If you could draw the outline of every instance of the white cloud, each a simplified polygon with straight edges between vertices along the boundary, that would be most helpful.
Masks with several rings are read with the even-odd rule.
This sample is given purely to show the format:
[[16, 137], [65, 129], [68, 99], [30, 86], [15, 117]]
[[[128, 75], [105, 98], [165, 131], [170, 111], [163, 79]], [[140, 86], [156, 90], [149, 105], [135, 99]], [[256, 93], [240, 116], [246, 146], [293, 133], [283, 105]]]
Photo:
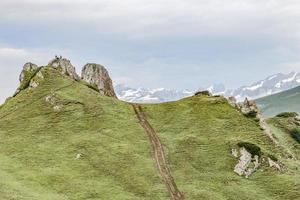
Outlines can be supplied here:
[[33, 23], [50, 24], [59, 28], [68, 24], [76, 24], [79, 28], [81, 25], [91, 27], [102, 33], [114, 33], [133, 37], [186, 36], [212, 35], [237, 35], [244, 34], [255, 35], [268, 34], [273, 36], [288, 37], [299, 37], [300, 29], [299, 22], [300, 14], [300, 1], [294, 0], [242, 0], [148, 0], [70, 0], [1, 0], [0, 5], [0, 21], [9, 21], [26, 24]]

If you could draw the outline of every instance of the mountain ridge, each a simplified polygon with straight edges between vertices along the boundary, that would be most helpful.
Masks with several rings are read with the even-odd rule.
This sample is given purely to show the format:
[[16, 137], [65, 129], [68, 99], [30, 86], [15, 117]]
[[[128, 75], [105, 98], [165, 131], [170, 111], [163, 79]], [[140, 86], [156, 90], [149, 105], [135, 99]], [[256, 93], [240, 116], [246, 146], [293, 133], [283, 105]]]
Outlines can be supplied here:
[[[269, 76], [266, 78], [249, 85], [250, 86], [243, 86], [233, 90], [232, 89], [228, 89], [222, 84], [217, 84], [210, 86], [207, 88], [198, 88], [201, 90], [207, 90], [213, 94], [218, 95], [223, 95], [226, 97], [234, 96], [238, 101], [242, 101], [246, 98], [255, 99], [274, 94], [291, 89], [295, 87], [300, 86], [300, 73], [292, 72], [288, 74], [279, 73]], [[117, 95], [120, 99], [126, 101], [130, 102], [143, 103], [158, 103], [178, 100], [185, 97], [191, 96], [199, 90], [180, 90], [160, 88], [155, 89], [139, 88], [137, 89], [120, 84], [115, 86]]]

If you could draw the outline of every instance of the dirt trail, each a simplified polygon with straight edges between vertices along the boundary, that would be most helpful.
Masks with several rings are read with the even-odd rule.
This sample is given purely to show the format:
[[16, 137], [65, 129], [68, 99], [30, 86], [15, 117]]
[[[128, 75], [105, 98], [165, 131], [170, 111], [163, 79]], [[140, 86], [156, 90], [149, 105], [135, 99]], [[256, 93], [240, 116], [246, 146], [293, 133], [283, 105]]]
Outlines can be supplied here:
[[157, 168], [166, 186], [169, 193], [170, 197], [171, 200], [183, 200], [184, 198], [183, 194], [178, 189], [173, 177], [172, 176], [169, 168], [166, 161], [164, 152], [163, 147], [159, 138], [155, 131], [147, 120], [144, 114], [141, 106], [133, 103], [133, 107], [139, 121], [139, 122], [144, 129], [148, 136], [151, 143], [153, 149], [154, 159], [155, 159]]

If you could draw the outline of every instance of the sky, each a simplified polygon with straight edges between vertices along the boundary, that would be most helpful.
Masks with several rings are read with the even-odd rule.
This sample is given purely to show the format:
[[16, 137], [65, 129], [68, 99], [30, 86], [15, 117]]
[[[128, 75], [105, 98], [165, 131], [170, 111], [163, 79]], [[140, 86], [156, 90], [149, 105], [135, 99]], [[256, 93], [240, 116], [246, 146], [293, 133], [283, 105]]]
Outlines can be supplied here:
[[79, 74], [83, 65], [89, 62], [99, 63], [107, 68], [115, 84], [125, 84], [129, 86], [154, 88], [161, 87], [177, 89], [194, 89], [206, 87], [215, 83], [223, 83], [229, 88], [236, 88], [256, 81], [279, 72], [288, 73], [292, 71], [300, 71], [300, 0], [294, 0], [158, 0], [18, 0], [0, 0], [0, 101], [13, 94], [18, 85], [18, 77], [24, 64], [29, 61], [41, 65], [46, 65], [56, 54], [70, 59]]

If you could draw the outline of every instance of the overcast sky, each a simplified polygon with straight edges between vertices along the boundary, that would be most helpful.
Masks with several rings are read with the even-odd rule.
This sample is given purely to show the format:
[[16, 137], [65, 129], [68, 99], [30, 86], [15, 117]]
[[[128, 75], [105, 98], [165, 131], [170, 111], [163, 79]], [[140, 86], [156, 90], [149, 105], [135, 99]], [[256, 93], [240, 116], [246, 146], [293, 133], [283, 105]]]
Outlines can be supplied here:
[[56, 54], [69, 58], [76, 67], [79, 74], [83, 65], [88, 62], [94, 62], [105, 65], [109, 71], [115, 83], [125, 83], [130, 86], [137, 87], [162, 87], [184, 89], [194, 89], [207, 86], [214, 83], [223, 83], [230, 88], [238, 87], [266, 77], [274, 73], [283, 72], [300, 71], [300, 0], [167, 0], [0, 0], [0, 103], [5, 97], [12, 95], [18, 84], [18, 77], [24, 63], [30, 61], [40, 65], [45, 65]]

